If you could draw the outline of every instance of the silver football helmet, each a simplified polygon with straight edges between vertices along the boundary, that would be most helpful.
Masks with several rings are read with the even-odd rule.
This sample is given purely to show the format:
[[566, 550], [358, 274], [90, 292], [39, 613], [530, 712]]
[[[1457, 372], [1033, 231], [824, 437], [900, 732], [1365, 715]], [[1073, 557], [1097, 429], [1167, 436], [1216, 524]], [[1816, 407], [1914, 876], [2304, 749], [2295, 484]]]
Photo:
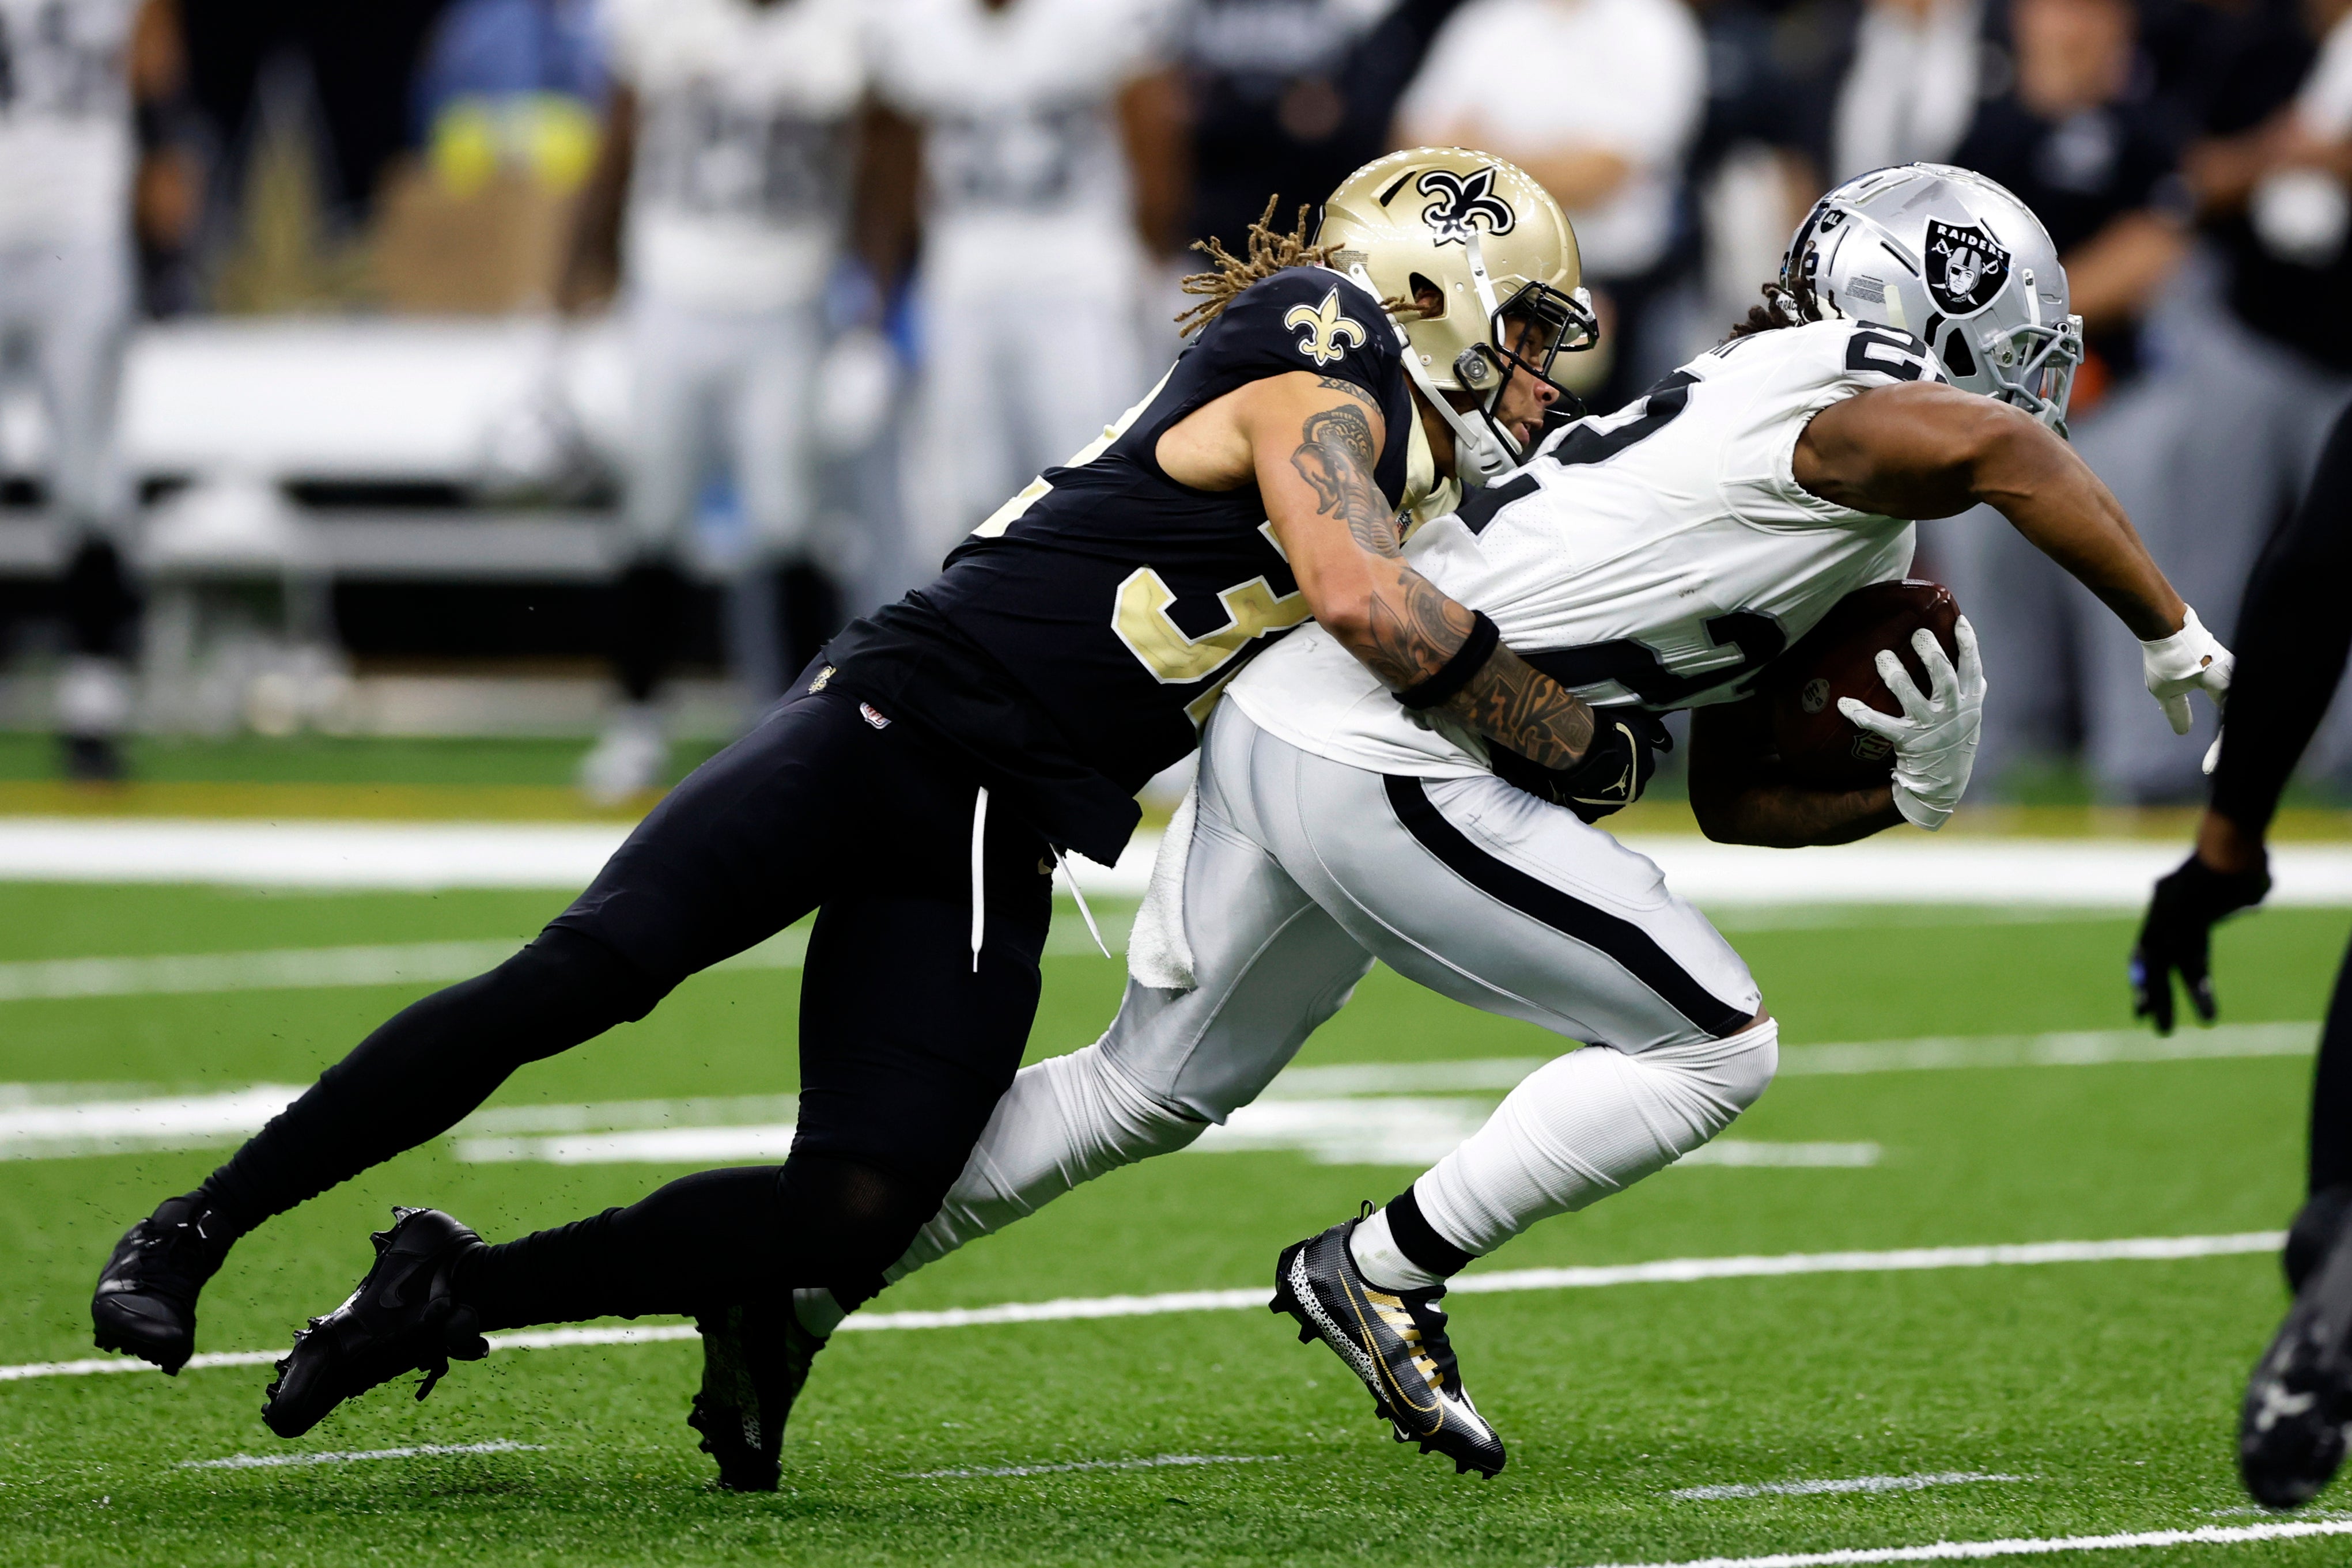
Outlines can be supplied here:
[[1953, 385], [2015, 404], [2063, 435], [2072, 382], [2083, 357], [2082, 318], [2068, 313], [2068, 285], [2051, 236], [2026, 205], [1999, 183], [1966, 169], [1929, 162], [1882, 168], [1849, 180], [1822, 196], [1800, 225], [1784, 259], [1780, 284], [1804, 319], [1843, 319], [1900, 329], [1927, 342]]

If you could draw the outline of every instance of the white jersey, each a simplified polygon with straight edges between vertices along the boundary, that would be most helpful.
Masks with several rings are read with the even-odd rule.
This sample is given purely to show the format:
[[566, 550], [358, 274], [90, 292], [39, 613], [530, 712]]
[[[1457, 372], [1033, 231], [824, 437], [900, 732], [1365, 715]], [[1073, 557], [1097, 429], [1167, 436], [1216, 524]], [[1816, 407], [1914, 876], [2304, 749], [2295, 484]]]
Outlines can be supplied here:
[[672, 304], [726, 310], [768, 310], [807, 301], [821, 293], [841, 245], [851, 184], [852, 115], [866, 89], [859, 0], [610, 0], [606, 13], [614, 73], [637, 95], [639, 121], [627, 219], [625, 267], [632, 286]]
[[0, 0], [0, 246], [119, 240], [127, 236], [135, 148], [124, 56], [135, 12], [134, 0]]
[[1133, 246], [1132, 192], [1117, 112], [1117, 97], [1128, 83], [1157, 68], [1173, 11], [1167, 0], [1013, 0], [994, 9], [979, 0], [879, 0], [873, 7], [872, 42], [877, 89], [890, 104], [926, 126], [923, 157], [930, 241], [954, 253], [951, 272], [990, 267], [1031, 273], [1060, 246], [1076, 243], [1098, 255], [1107, 242]]
[[[1621, 412], [1584, 419], [1554, 434], [1521, 474], [1415, 531], [1404, 549], [1411, 565], [1451, 597], [1490, 616], [1505, 643], [1597, 706], [1639, 705], [1655, 711], [1737, 700], [1759, 671], [1855, 588], [1903, 576], [1913, 557], [1911, 523], [1853, 511], [1806, 492], [1792, 475], [1794, 446], [1813, 413], [1864, 389], [1943, 376], [1923, 344], [1894, 329], [1832, 321], [1738, 338], [1696, 359]], [[1262, 727], [1314, 754], [1386, 774], [1455, 778], [1486, 770], [1484, 741], [1450, 725], [1423, 728], [1363, 664], [1319, 627], [1307, 626], [1256, 660], [1233, 683], [1228, 695]]]

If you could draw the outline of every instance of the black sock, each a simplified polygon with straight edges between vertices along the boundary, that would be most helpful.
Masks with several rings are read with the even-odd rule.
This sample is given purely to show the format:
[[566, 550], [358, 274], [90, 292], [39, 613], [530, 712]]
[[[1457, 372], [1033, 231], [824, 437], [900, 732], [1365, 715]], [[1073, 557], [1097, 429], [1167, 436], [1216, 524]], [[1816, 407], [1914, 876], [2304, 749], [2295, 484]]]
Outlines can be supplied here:
[[1465, 1268], [1474, 1256], [1447, 1241], [1433, 1229], [1419, 1207], [1412, 1187], [1409, 1186], [1385, 1207], [1391, 1240], [1408, 1260], [1428, 1273], [1447, 1277]]
[[2308, 1190], [2313, 1193], [2352, 1184], [2352, 951], [2348, 951], [2335, 987], [2318, 1049], [2309, 1127]]
[[421, 999], [383, 1025], [218, 1168], [200, 1189], [241, 1228], [249, 1228], [369, 1167], [444, 1133], [476, 1108], [519, 1066], [561, 1051], [650, 1011], [665, 990], [600, 944], [565, 927], [551, 927], [499, 968]]
[[457, 1292], [489, 1331], [611, 1316], [698, 1312], [716, 1302], [742, 1301], [803, 1286], [826, 1286], [849, 1301], [864, 1301], [879, 1289], [881, 1270], [898, 1259], [934, 1212], [953, 1174], [900, 1175], [856, 1161], [797, 1153], [785, 1166], [709, 1170], [670, 1182], [636, 1204], [488, 1249], [467, 1260], [456, 1281]]
[[612, 657], [615, 674], [630, 701], [640, 704], [650, 700], [678, 655], [689, 588], [677, 568], [665, 561], [646, 560], [629, 567], [615, 583], [612, 629]]

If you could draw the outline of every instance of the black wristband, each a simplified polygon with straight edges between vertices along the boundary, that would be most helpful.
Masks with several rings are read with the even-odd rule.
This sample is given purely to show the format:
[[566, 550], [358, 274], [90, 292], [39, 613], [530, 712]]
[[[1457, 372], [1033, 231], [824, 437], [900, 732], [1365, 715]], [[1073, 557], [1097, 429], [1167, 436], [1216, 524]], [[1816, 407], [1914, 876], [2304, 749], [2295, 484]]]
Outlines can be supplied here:
[[1414, 685], [1396, 693], [1397, 701], [1409, 709], [1420, 710], [1436, 706], [1456, 695], [1490, 659], [1500, 641], [1498, 629], [1485, 613], [1473, 611], [1473, 627], [1462, 645], [1437, 672]]

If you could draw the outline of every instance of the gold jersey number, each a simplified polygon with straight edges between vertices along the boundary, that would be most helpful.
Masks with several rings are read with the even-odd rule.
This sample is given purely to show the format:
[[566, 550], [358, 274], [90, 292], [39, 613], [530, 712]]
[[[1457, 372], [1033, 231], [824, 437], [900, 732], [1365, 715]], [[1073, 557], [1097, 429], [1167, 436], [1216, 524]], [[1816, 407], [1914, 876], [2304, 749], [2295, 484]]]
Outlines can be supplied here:
[[[1263, 574], [1219, 591], [1228, 624], [1196, 639], [1190, 636], [1167, 613], [1178, 597], [1156, 570], [1144, 567], [1128, 575], [1117, 592], [1111, 624], [1120, 640], [1161, 684], [1181, 685], [1202, 680], [1228, 664], [1252, 641], [1297, 626], [1311, 616], [1302, 592], [1277, 595]], [[1010, 499], [974, 531], [978, 537], [998, 538], [1053, 487], [1042, 476]], [[1163, 381], [1063, 466], [1079, 467], [1097, 459], [1143, 413], [1165, 384]], [[1195, 722], [1203, 718], [1216, 694], [1213, 692], [1193, 703]], [[1271, 527], [1260, 529], [1272, 541]]]

